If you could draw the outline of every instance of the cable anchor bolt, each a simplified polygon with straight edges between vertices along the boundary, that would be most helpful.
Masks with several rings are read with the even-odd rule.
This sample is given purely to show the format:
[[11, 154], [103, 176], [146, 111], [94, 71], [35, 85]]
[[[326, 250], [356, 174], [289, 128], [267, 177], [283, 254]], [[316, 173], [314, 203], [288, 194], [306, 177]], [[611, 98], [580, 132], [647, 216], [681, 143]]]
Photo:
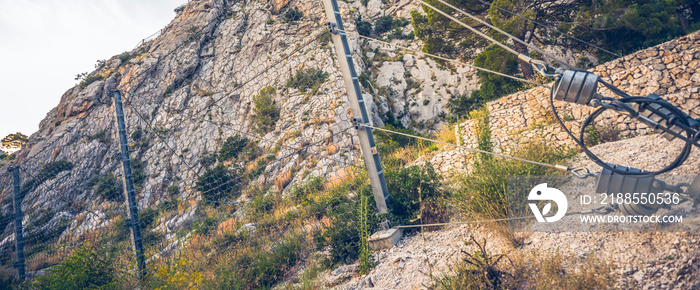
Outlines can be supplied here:
[[606, 215], [616, 210], [615, 206], [607, 205], [606, 206], [602, 206], [598, 208], [593, 209], [590, 211], [597, 214]]
[[330, 33], [333, 34], [338, 34], [339, 32], [337, 28], [337, 23], [333, 22], [328, 22], [327, 25], [327, 27]]
[[358, 129], [359, 131], [360, 127], [364, 127], [363, 123], [362, 125], [362, 119], [358, 117], [352, 119], [352, 123], [357, 131]]
[[538, 73], [546, 77], [551, 78], [556, 78], [560, 76], [559, 74], [552, 74], [548, 73], [549, 68], [554, 69], [554, 68], [548, 65], [548, 64], [541, 60], [535, 60], [528, 56], [523, 54], [519, 54], [518, 59], [528, 63], [532, 65]]
[[576, 168], [571, 168], [567, 166], [558, 164], [554, 167], [560, 170], [568, 172], [577, 177], [583, 179], [589, 177], [595, 177], [597, 173], [593, 173], [588, 170], [589, 169], [584, 167]]

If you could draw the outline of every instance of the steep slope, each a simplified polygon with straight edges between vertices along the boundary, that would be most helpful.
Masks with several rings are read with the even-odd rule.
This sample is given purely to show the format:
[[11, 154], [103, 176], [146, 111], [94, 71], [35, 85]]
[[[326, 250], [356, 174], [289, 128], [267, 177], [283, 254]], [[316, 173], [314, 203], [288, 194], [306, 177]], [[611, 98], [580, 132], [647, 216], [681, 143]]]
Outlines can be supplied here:
[[[35, 254], [57, 240], [64, 242], [82, 239], [93, 230], [114, 226], [125, 214], [118, 181], [121, 174], [120, 150], [112, 96], [114, 90], [122, 90], [139, 209], [162, 209], [176, 200], [190, 205], [185, 211], [173, 210], [174, 215], [156, 221], [172, 240], [176, 231], [189, 224], [203, 197], [195, 182], [210, 168], [201, 160], [222, 149], [227, 139], [236, 136], [250, 140], [258, 152], [249, 161], [219, 161], [233, 168], [244, 168], [253, 183], [270, 187], [277, 192], [317, 176], [333, 182], [347, 180], [358, 174], [359, 151], [340, 74], [325, 26], [325, 13], [320, 2], [256, 1], [192, 0], [157, 37], [126, 53], [110, 58], [83, 79], [81, 83], [65, 92], [56, 108], [50, 111], [22, 150], [16, 153], [16, 164], [22, 165], [24, 225], [29, 254]], [[379, 85], [393, 88], [392, 100], [368, 107], [378, 125], [390, 110], [406, 126], [421, 120], [435, 120], [449, 95], [441, 96], [438, 91], [468, 92], [475, 79], [458, 76], [470, 70], [462, 67], [440, 69], [434, 61], [396, 52], [394, 48], [384, 51], [378, 45], [360, 41], [352, 36], [351, 42], [358, 68], [366, 68], [365, 61], [375, 62]], [[0, 193], [2, 220], [0, 224], [0, 247], [4, 257], [13, 253], [14, 231], [9, 220], [12, 210], [12, 179], [7, 165], [0, 169]], [[267, 117], [256, 111], [255, 98], [264, 95], [270, 99], [278, 115], [265, 126], [258, 124]], [[342, 4], [342, 12], [361, 11], [369, 20], [385, 13], [373, 0], [367, 9], [359, 2]], [[418, 85], [408, 88], [405, 79], [409, 71]], [[420, 44], [413, 40], [402, 40], [404, 44], [419, 48]], [[33, 270], [49, 262], [34, 262]], [[420, 99], [430, 100], [408, 109]], [[352, 30], [354, 21], [350, 19], [347, 24]], [[368, 102], [373, 95], [364, 94]]]

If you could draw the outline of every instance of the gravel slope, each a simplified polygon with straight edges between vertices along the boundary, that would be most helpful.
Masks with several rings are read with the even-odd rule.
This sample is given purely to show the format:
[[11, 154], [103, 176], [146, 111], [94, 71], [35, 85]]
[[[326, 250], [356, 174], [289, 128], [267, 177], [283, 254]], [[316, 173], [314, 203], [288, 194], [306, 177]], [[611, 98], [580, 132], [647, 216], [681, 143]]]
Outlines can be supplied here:
[[[541, 251], [558, 252], [574, 261], [581, 261], [592, 255], [611, 266], [616, 288], [661, 289], [700, 289], [700, 235], [696, 233], [532, 233], [524, 236], [524, 245], [516, 250], [504, 239], [487, 226], [473, 225], [456, 225], [438, 231], [418, 233], [405, 238], [393, 249], [375, 252], [378, 266], [368, 274], [360, 277], [353, 273], [353, 266], [341, 268], [324, 274], [321, 278], [325, 287], [334, 286], [338, 289], [423, 289], [432, 282], [430, 274], [439, 276], [450, 271], [450, 266], [461, 258], [461, 251], [474, 252], [475, 246], [464, 243], [473, 236], [480, 240], [487, 239], [487, 249], [494, 254], [520, 252], [524, 253]], [[590, 149], [607, 162], [651, 170], [659, 169], [673, 160], [684, 144], [678, 141], [670, 142], [656, 135], [650, 135], [598, 145]], [[694, 148], [687, 162], [669, 174], [677, 175], [694, 175], [700, 173], [700, 150]], [[601, 169], [582, 154], [572, 161], [574, 166], [584, 166], [595, 172]], [[352, 278], [337, 285], [348, 277]]]

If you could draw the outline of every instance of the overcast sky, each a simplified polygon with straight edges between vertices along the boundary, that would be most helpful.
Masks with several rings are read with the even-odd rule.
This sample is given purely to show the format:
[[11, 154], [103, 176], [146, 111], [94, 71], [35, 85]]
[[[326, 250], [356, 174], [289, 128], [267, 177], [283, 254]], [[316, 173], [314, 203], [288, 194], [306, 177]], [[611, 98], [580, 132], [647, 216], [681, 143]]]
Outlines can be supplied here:
[[29, 135], [38, 130], [38, 125], [48, 112], [57, 105], [63, 93], [77, 83], [75, 75], [82, 72], [92, 71], [97, 60], [106, 59], [122, 52], [131, 50], [143, 39], [167, 25], [175, 16], [174, 9], [188, 0], [0, 0], [0, 138], [12, 133], [19, 132]]

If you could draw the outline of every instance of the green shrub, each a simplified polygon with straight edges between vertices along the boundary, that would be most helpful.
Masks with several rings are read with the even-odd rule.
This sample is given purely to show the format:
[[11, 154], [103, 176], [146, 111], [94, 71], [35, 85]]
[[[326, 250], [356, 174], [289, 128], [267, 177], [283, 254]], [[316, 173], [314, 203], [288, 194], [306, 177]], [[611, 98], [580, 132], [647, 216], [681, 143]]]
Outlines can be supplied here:
[[124, 52], [118, 56], [118, 58], [121, 62], [122, 65], [126, 64], [132, 57], [130, 53], [128, 52]]
[[7, 273], [3, 273], [1, 274], [0, 275], [0, 290], [9, 290], [20, 289], [19, 286], [19, 282], [17, 278], [15, 278], [14, 274]]
[[119, 272], [115, 266], [115, 259], [106, 253], [93, 248], [82, 247], [75, 252], [60, 263], [50, 268], [45, 275], [37, 278], [28, 286], [32, 289], [121, 289], [121, 285], [117, 278]]
[[217, 159], [217, 154], [215, 153], [204, 152], [200, 157], [199, 160], [200, 165], [207, 168], [215, 164]]
[[269, 193], [265, 190], [259, 188], [255, 188], [251, 194], [251, 198], [245, 205], [246, 209], [246, 213], [250, 220], [250, 222], [253, 222], [264, 219], [265, 215], [266, 215], [276, 208], [274, 207], [278, 201], [277, 196]]
[[449, 218], [447, 214], [446, 203], [447, 195], [442, 188], [440, 176], [434, 170], [431, 164], [427, 163], [422, 166], [413, 166], [396, 170], [386, 170], [386, 182], [391, 196], [389, 200], [392, 210], [390, 211], [392, 223], [398, 225], [418, 224], [419, 218], [424, 224], [446, 222]]
[[293, 24], [304, 16], [303, 13], [298, 10], [294, 8], [290, 8], [292, 9], [287, 10], [283, 17], [283, 21]]
[[200, 176], [196, 182], [196, 189], [201, 192], [205, 201], [212, 202], [217, 206], [223, 198], [237, 198], [240, 193], [239, 178], [236, 172], [227, 168], [224, 165], [220, 164], [215, 167], [207, 170]]
[[299, 71], [292, 77], [287, 81], [286, 86], [298, 89], [302, 92], [306, 92], [308, 89], [312, 89], [312, 91], [316, 91], [320, 85], [326, 81], [328, 77], [328, 73], [318, 69], [311, 68], [303, 71]]
[[325, 181], [322, 177], [316, 176], [310, 178], [308, 182], [300, 186], [296, 185], [292, 188], [291, 193], [297, 200], [302, 201], [308, 201], [312, 194], [317, 193], [323, 190], [324, 185]]
[[608, 126], [593, 124], [586, 128], [586, 132], [583, 140], [586, 146], [593, 146], [604, 143], [620, 140], [620, 130], [613, 126]]
[[356, 23], [356, 25], [358, 34], [362, 35], [363, 36], [370, 36], [372, 31], [372, 24], [366, 21], [362, 21], [360, 17]]
[[392, 28], [393, 21], [393, 17], [390, 15], [384, 15], [386, 16], [379, 17], [376, 21], [374, 27], [374, 32], [378, 35], [382, 34], [391, 30]]
[[[227, 139], [222, 146], [217, 157], [219, 161], [225, 161], [229, 160], [233, 158], [237, 158], [241, 154], [251, 154], [255, 152], [255, 145], [249, 139], [245, 138], [235, 135]], [[206, 162], [211, 161], [209, 160], [205, 160]], [[202, 161], [200, 158], [200, 162]]]
[[174, 9], [174, 11], [176, 14], [180, 14], [185, 9], [186, 5], [187, 4], [183, 4], [179, 6]]
[[[375, 131], [376, 144], [379, 152], [382, 157], [382, 162], [385, 168], [397, 168], [405, 166], [405, 161], [396, 158], [393, 153], [403, 148], [408, 148], [412, 146], [417, 147], [428, 147], [428, 142], [405, 136], [381, 131]], [[404, 129], [396, 128], [391, 125], [385, 125], [383, 128], [390, 130], [413, 135], [421, 136], [422, 135], [412, 129]]]
[[145, 230], [150, 228], [154, 226], [154, 222], [156, 221], [159, 214], [157, 210], [149, 208], [147, 208], [139, 210], [138, 214], [139, 224], [140, 228], [145, 231]]
[[276, 89], [269, 86], [262, 89], [259, 93], [253, 97], [253, 103], [254, 105], [253, 110], [255, 114], [253, 117], [255, 124], [255, 130], [262, 135], [274, 129], [275, 126], [280, 117], [280, 110], [275, 103], [274, 97], [276, 93]]
[[[401, 29], [410, 23], [409, 19], [402, 18], [398, 18], [394, 19], [391, 15], [384, 15], [386, 16], [379, 17], [375, 23], [374, 28], [374, 32], [378, 35], [394, 30], [395, 31], [399, 30], [398, 34], [402, 36]], [[404, 37], [399, 37], [402, 38]]]
[[123, 186], [122, 182], [115, 177], [113, 173], [110, 173], [96, 180], [91, 181], [95, 186], [95, 193], [99, 196], [107, 200], [111, 201], [120, 202], [124, 201]]
[[319, 251], [330, 245], [327, 260], [323, 262], [328, 266], [336, 265], [340, 263], [352, 263], [360, 257], [363, 232], [360, 231], [364, 229], [371, 233], [378, 229], [380, 220], [377, 214], [376, 205], [374, 202], [365, 203], [367, 208], [363, 209], [361, 199], [366, 198], [373, 202], [373, 197], [370, 186], [357, 183], [345, 190], [357, 190], [357, 194], [348, 197], [347, 192], [339, 191], [334, 192], [332, 197], [327, 201], [324, 207], [328, 216], [331, 220], [331, 225], [327, 228], [316, 233], [314, 240]]
[[[471, 173], [458, 180], [459, 189], [454, 194], [454, 204], [458, 211], [473, 216], [485, 218], [503, 218], [507, 216], [508, 210], [508, 176], [539, 176], [559, 173], [559, 171], [546, 167], [505, 159], [479, 154], [475, 159]], [[515, 157], [551, 164], [557, 164], [574, 155], [573, 151], [560, 147], [550, 147], [540, 141], [524, 145], [512, 151]]]
[[465, 94], [458, 94], [449, 99], [446, 105], [446, 109], [449, 111], [450, 115], [458, 119], [468, 116], [468, 113], [481, 107], [485, 102], [481, 98], [476, 96], [472, 97]]
[[154, 246], [159, 244], [160, 243], [164, 241], [165, 235], [160, 231], [147, 230], [143, 230], [141, 231], [142, 235], [143, 244], [147, 251], [151, 250]]
[[258, 248], [247, 251], [243, 251], [219, 264], [220, 268], [216, 270], [215, 279], [207, 281], [207, 288], [214, 289], [270, 289], [278, 283], [284, 280], [287, 273], [297, 264], [300, 259], [302, 248], [303, 239], [299, 236], [292, 236], [272, 246], [270, 252], [266, 252], [262, 248]]
[[329, 43], [332, 41], [332, 36], [329, 30], [327, 29], [325, 29], [319, 37], [319, 39], [318, 39], [320, 43], [322, 48], [328, 48]]
[[145, 162], [140, 159], [132, 158], [130, 161], [131, 168], [132, 174], [132, 178], [135, 186], [140, 188], [143, 187], [143, 184], [148, 176], [148, 174], [146, 171], [146, 166]]
[[101, 75], [93, 75], [87, 77], [80, 82], [79, 85], [80, 88], [83, 89], [92, 83], [96, 81], [99, 81], [104, 79], [105, 78]]
[[177, 184], [173, 184], [167, 187], [166, 191], [170, 196], [174, 196], [178, 194], [179, 194], [180, 190], [178, 185]]
[[201, 220], [201, 221], [193, 226], [193, 230], [198, 233], [202, 235], [208, 235], [216, 230], [218, 226], [218, 221], [214, 218], [206, 216]]
[[143, 131], [140, 126], [135, 128], [137, 129], [133, 132], [132, 131], [131, 137], [133, 141], [138, 141], [142, 138], [143, 134]]
[[[458, 95], [448, 101], [446, 107], [450, 113], [458, 118], [466, 117], [467, 113], [482, 107], [487, 102], [515, 92], [524, 87], [520, 83], [514, 80], [478, 70], [477, 75], [479, 77], [480, 85], [479, 89], [472, 91], [470, 96], [464, 95]], [[511, 75], [515, 75], [518, 71], [517, 57], [506, 51], [500, 47], [493, 45], [487, 48], [476, 56], [474, 63], [477, 66]]]

